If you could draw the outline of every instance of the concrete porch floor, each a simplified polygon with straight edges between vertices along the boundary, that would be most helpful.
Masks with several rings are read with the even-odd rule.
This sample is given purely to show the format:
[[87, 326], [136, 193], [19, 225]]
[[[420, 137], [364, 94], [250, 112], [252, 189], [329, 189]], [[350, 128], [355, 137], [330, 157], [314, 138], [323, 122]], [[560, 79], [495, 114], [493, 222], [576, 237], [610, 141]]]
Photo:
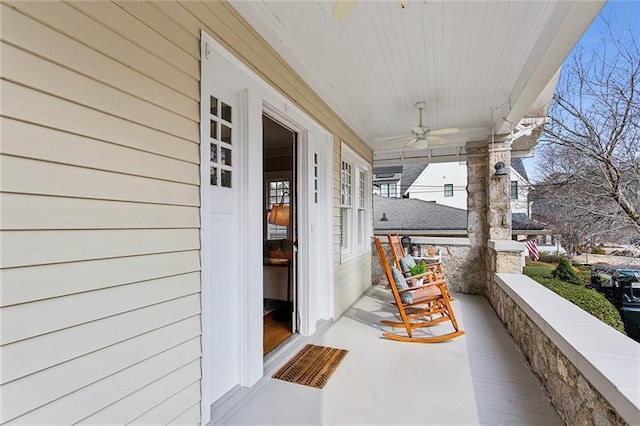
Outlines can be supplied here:
[[[420, 344], [396, 342], [380, 338], [383, 328], [378, 321], [393, 316], [390, 291], [375, 285], [339, 319], [324, 332], [311, 339], [310, 343], [346, 349], [349, 353], [324, 388], [320, 390], [269, 378], [263, 379], [237, 409], [225, 418], [222, 424], [237, 425], [260, 424], [411, 424], [501, 425], [505, 424], [558, 425], [564, 424], [544, 395], [541, 387], [522, 355], [485, 298], [481, 296], [455, 294], [454, 311], [466, 335], [447, 342], [435, 344]], [[451, 330], [450, 324], [433, 326], [434, 333], [445, 333]]]

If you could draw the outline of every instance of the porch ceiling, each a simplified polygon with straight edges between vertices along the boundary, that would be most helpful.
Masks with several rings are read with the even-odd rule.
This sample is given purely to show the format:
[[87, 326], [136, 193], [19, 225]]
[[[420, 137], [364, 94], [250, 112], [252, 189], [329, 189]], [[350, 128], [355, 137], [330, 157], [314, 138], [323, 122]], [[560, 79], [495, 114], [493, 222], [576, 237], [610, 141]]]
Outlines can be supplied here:
[[[486, 141], [493, 126], [500, 135], [516, 130], [512, 124], [527, 116], [544, 116], [555, 85], [554, 79], [564, 59], [602, 7], [604, 0], [590, 2], [576, 1], [406, 1], [404, 10], [400, 6], [400, 0], [378, 1], [358, 0], [349, 17], [339, 20], [331, 19], [334, 1], [255, 1], [231, 0], [232, 5], [336, 112], [373, 148], [376, 163], [383, 164], [413, 157], [463, 155], [468, 141]], [[432, 129], [456, 127], [461, 132], [449, 136], [446, 144], [431, 146], [429, 151], [402, 148], [410, 138], [410, 129], [417, 125], [417, 112], [414, 103], [425, 100], [424, 123]], [[535, 136], [514, 144], [520, 155], [526, 155], [535, 143]], [[408, 138], [389, 141], [400, 136]]]

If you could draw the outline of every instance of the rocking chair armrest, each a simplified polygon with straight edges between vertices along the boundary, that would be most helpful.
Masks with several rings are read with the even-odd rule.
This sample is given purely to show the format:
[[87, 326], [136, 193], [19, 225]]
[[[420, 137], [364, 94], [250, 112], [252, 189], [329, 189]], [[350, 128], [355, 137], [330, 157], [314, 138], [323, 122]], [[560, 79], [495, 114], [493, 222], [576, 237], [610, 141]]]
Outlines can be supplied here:
[[421, 285], [419, 286], [409, 287], [405, 289], [398, 289], [398, 293], [402, 293], [410, 291], [416, 291], [418, 290], [427, 288], [437, 286], [442, 283], [436, 282], [428, 282]]
[[430, 271], [426, 271], [426, 272], [419, 274], [407, 276], [405, 278], [407, 281], [419, 279], [424, 278], [431, 275], [433, 273]]

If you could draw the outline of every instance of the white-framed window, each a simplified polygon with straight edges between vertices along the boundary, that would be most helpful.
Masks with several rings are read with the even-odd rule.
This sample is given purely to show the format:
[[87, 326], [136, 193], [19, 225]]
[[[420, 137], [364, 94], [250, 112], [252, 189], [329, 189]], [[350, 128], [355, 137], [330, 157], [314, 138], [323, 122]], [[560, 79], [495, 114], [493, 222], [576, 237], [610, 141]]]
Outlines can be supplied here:
[[353, 195], [352, 174], [353, 165], [348, 161], [343, 159], [341, 162], [341, 199], [340, 222], [340, 232], [341, 250], [344, 252], [349, 250], [352, 245], [352, 218], [353, 214], [352, 210], [352, 199]]
[[361, 157], [343, 143], [342, 147], [341, 170], [340, 178], [341, 182], [340, 234], [341, 252], [343, 260], [371, 251], [369, 242], [372, 227], [371, 216], [372, 205], [371, 196], [372, 192], [371, 181], [371, 166]]
[[379, 184], [380, 190], [380, 196], [385, 197], [395, 198], [399, 197], [399, 186], [397, 182], [390, 182], [386, 183], [381, 183]]
[[454, 188], [453, 184], [444, 184], [444, 196], [447, 197], [452, 197], [454, 194]]
[[517, 200], [518, 198], [518, 181], [511, 181], [510, 194], [510, 198], [513, 200]]
[[274, 205], [290, 206], [290, 179], [268, 179], [267, 182], [265, 202], [265, 220], [267, 224], [266, 239], [269, 240], [288, 239], [288, 226], [269, 223], [269, 216]]

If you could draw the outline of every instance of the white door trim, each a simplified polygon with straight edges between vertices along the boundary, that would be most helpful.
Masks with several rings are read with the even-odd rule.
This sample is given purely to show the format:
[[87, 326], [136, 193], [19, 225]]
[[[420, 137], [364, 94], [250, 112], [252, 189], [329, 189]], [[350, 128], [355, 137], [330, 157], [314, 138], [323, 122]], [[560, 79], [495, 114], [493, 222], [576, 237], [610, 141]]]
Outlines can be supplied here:
[[[298, 177], [298, 242], [303, 246], [299, 248], [298, 271], [300, 334], [312, 335], [319, 320], [330, 319], [333, 313], [332, 190], [333, 138], [328, 132], [203, 31], [201, 35], [201, 51], [202, 55], [201, 76], [203, 82], [209, 70], [204, 67], [204, 60], [212, 55], [219, 55], [240, 72], [230, 76], [218, 76], [218, 79], [240, 80], [245, 88], [240, 97], [241, 111], [238, 124], [241, 136], [235, 159], [240, 174], [237, 178], [241, 186], [238, 246], [235, 247], [242, 259], [237, 286], [240, 303], [238, 310], [239, 338], [238, 385], [251, 386], [263, 376], [262, 334], [262, 185], [255, 182], [262, 182], [262, 112], [267, 113], [299, 134]], [[210, 343], [207, 335], [215, 324], [207, 322], [212, 307], [207, 298], [210, 271], [202, 270], [202, 339], [201, 420], [204, 425], [210, 420], [210, 408], [214, 402], [209, 383], [214, 380], [207, 366], [210, 361]], [[321, 192], [320, 203], [310, 208], [309, 176], [312, 172], [309, 161], [313, 153], [318, 153], [320, 174], [319, 188]], [[201, 247], [207, 247], [209, 237], [202, 230], [210, 225], [204, 208], [208, 195], [201, 188]], [[202, 160], [201, 173], [201, 185], [208, 183], [208, 162]], [[316, 240], [315, 259], [309, 259], [306, 243]], [[201, 123], [201, 141], [208, 141], [207, 123]], [[313, 223], [308, 222], [312, 208], [317, 209], [318, 219]], [[206, 116], [206, 102], [201, 102], [201, 116]], [[322, 263], [322, 267], [309, 268], [311, 262]], [[201, 157], [205, 155], [205, 150], [201, 148]], [[205, 267], [204, 257], [201, 263]]]

